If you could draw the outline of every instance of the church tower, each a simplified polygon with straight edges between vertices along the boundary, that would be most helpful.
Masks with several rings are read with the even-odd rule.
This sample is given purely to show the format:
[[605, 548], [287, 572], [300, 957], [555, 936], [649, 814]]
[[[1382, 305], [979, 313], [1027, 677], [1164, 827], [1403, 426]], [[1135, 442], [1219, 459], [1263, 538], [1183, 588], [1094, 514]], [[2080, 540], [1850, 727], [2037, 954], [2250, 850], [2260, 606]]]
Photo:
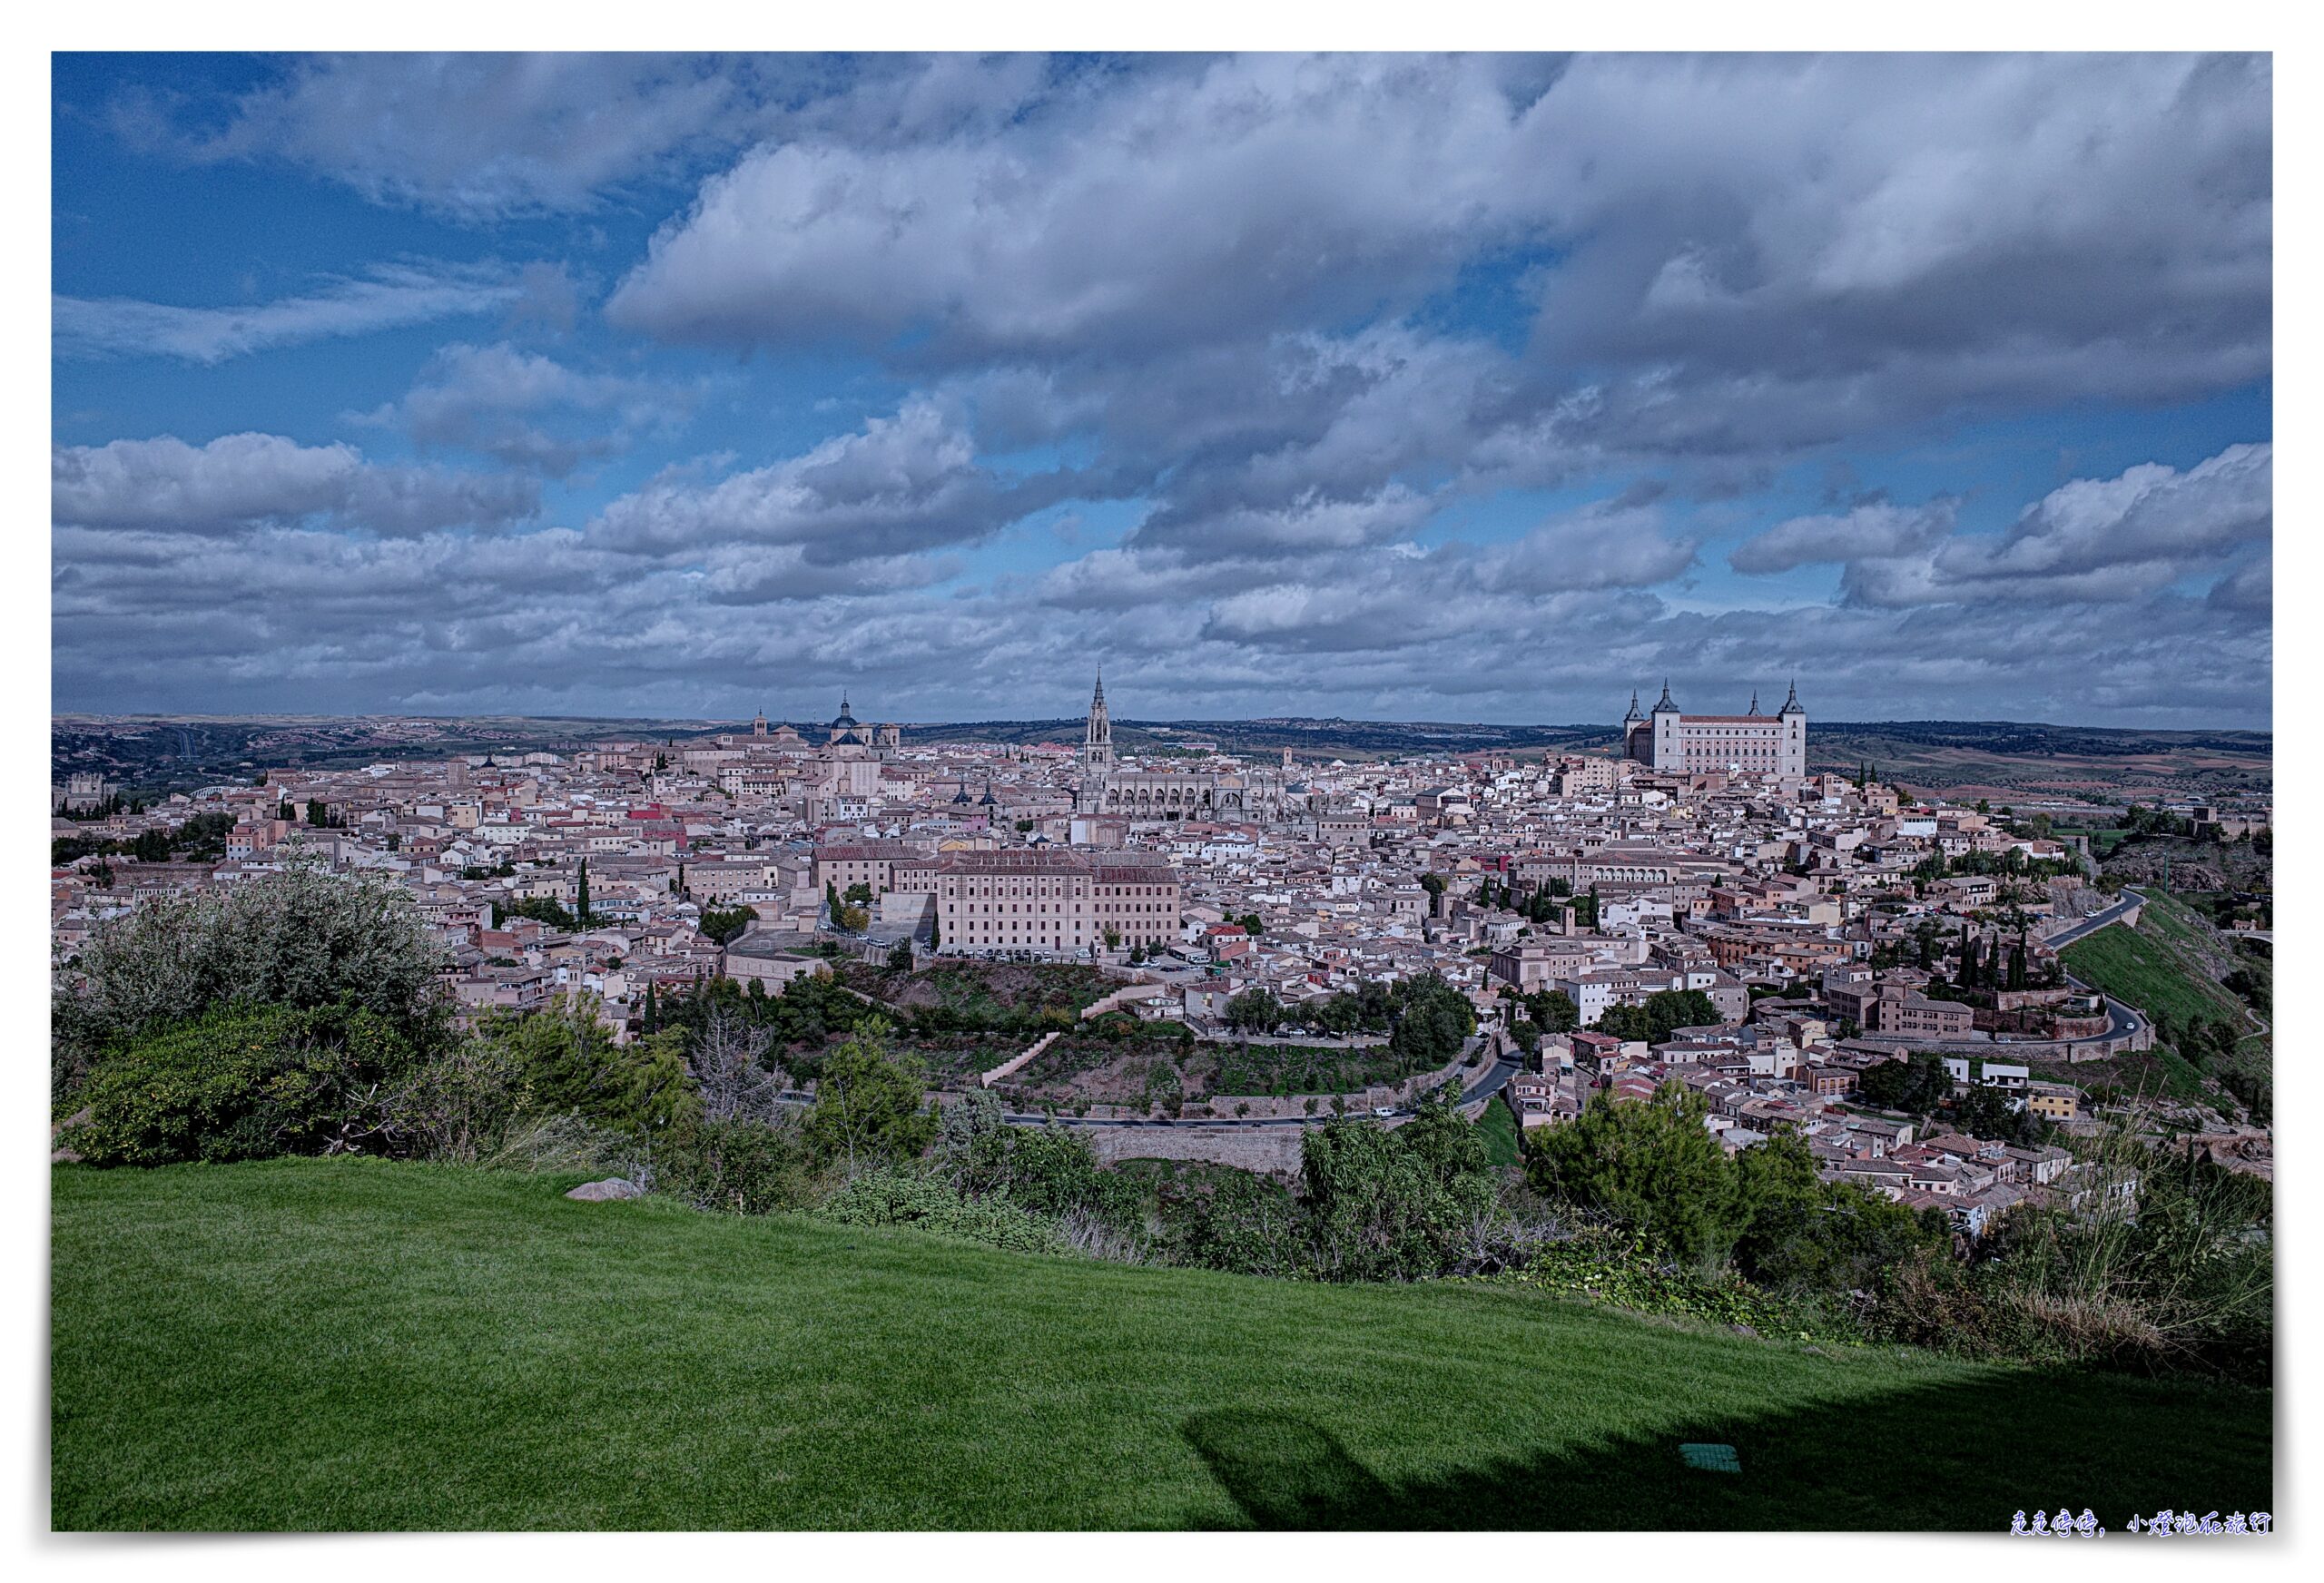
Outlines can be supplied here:
[[1110, 732], [1110, 722], [1100, 674], [1097, 681], [1087, 723], [1083, 753], [1084, 773], [1102, 775], [1116, 768]]
[[1781, 732], [1777, 757], [1777, 773], [1788, 778], [1804, 779], [1807, 772], [1806, 739], [1807, 724], [1807, 712], [1797, 700], [1796, 680], [1791, 683], [1786, 702], [1778, 715]]
[[1085, 731], [1085, 742], [1081, 757], [1082, 803], [1085, 808], [1095, 810], [1101, 805], [1104, 784], [1116, 767], [1108, 706], [1104, 696], [1101, 672], [1098, 676]]

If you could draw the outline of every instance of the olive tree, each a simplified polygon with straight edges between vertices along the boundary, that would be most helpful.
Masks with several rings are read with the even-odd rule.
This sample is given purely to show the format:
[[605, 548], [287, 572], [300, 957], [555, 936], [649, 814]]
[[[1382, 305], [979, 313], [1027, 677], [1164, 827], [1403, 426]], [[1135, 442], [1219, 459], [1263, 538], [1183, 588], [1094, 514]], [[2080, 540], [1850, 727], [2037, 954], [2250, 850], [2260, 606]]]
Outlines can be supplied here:
[[448, 1026], [448, 1005], [438, 977], [447, 956], [404, 890], [389, 882], [300, 865], [219, 889], [149, 900], [102, 928], [58, 973], [51, 1017], [61, 1082], [73, 1080], [104, 1050], [227, 1006], [278, 1006], [310, 1009], [346, 1004], [374, 1013], [421, 1047], [433, 1045]]

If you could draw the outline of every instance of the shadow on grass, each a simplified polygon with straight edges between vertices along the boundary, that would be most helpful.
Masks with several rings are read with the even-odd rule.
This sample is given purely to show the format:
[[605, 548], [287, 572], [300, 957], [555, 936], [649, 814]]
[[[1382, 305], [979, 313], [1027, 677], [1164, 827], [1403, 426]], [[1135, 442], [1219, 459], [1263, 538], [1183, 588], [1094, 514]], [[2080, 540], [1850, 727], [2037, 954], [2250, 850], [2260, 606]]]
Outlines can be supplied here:
[[[1764, 1415], [1675, 1419], [1667, 1434], [1581, 1444], [1530, 1459], [1503, 1459], [1434, 1477], [1399, 1481], [1374, 1473], [1325, 1427], [1290, 1412], [1232, 1409], [1197, 1413], [1182, 1421], [1182, 1433], [1251, 1526], [1265, 1529], [1440, 1530], [1647, 1529], [2006, 1531], [2014, 1511], [2090, 1507], [2110, 1531], [2160, 1508], [2227, 1512], [2272, 1509], [2271, 1401], [2264, 1393], [2170, 1386], [2100, 1375], [2005, 1375]], [[1740, 1474], [1686, 1467], [1679, 1446], [1692, 1440], [1735, 1446]], [[2171, 1444], [2156, 1444], [2151, 1431], [2171, 1401], [2183, 1403]]]

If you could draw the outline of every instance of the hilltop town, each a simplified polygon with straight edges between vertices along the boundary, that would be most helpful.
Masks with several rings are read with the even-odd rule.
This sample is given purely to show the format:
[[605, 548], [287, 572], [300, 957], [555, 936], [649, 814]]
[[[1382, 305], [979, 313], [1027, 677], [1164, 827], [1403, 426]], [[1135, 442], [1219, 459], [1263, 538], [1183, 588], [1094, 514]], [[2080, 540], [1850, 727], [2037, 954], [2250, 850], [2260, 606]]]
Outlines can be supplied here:
[[[1002, 745], [920, 741], [842, 707], [817, 727], [754, 722], [693, 741], [629, 740], [338, 769], [277, 770], [143, 806], [96, 775], [74, 775], [54, 792], [52, 924], [60, 973], [92, 930], [143, 901], [303, 863], [388, 878], [407, 890], [445, 948], [448, 988], [468, 1018], [583, 999], [623, 1041], [650, 1031], [655, 1001], [723, 977], [777, 995], [801, 977], [825, 977], [893, 1009], [916, 973], [979, 971], [1005, 987], [1005, 963], [1078, 967], [1072, 1018], [1117, 1037], [928, 1051], [941, 1085], [996, 1087], [1017, 1112], [1092, 1128], [1104, 1154], [1144, 1153], [1289, 1169], [1303, 1126], [1358, 1106], [1395, 1124], [1426, 1091], [1456, 1082], [1473, 1114], [1498, 1098], [1523, 1130], [1571, 1121], [1597, 1092], [1640, 1099], [1675, 1081], [1704, 1096], [1709, 1126], [1730, 1153], [1786, 1132], [1805, 1137], [1823, 1172], [1946, 1214], [1969, 1234], [2027, 1198], [2078, 1190], [2060, 1134], [2092, 1127], [2107, 1106], [2208, 1142], [2224, 1162], [2267, 1169], [2264, 1117], [2219, 1081], [2160, 1085], [2154, 1017], [2076, 976], [2063, 953], [2107, 927], [2136, 925], [2148, 895], [2100, 874], [2074, 804], [1969, 807], [1914, 799], [1876, 774], [1807, 773], [1808, 718], [1795, 687], [1777, 710], [1689, 715], [1665, 690], [1649, 712], [1632, 700], [1618, 754], [1488, 752], [1359, 763], [1237, 757], [1191, 737], [1161, 752], [1117, 752], [1101, 679], [1078, 742]], [[1364, 997], [1432, 975], [1464, 998], [1476, 1032], [1452, 1049], [1389, 1052]], [[2267, 811], [2198, 804], [2153, 811], [2217, 854], [2265, 852]], [[1169, 1049], [1135, 1034], [1152, 1023], [1190, 1032]]]

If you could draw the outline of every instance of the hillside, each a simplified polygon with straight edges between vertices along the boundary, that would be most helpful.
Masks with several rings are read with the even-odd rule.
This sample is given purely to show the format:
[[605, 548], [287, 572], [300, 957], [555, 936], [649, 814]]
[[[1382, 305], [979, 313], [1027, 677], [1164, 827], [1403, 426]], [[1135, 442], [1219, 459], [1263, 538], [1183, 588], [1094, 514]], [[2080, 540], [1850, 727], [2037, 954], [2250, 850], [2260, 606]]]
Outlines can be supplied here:
[[[2165, 1035], [2186, 1044], [2189, 1025], [2224, 1022], [2242, 1036], [2230, 1058], [2211, 1060], [2210, 1070], [2264, 1118], [2272, 1113], [2271, 1028], [2227, 982], [2236, 972], [2263, 998], [2271, 983], [2271, 968], [2265, 959], [2240, 953], [2233, 941], [2180, 896], [2150, 888], [2135, 929], [2116, 923], [2065, 948], [2062, 959], [2075, 977], [2150, 1016]], [[2171, 1086], [2181, 1097], [2199, 1097], [2190, 1087], [2191, 1071], [2181, 1071]], [[2191, 1058], [2201, 1052], [2181, 1049], [2176, 1054]]]
[[[1482, 1286], [1332, 1287], [994, 1253], [915, 1234], [702, 1214], [655, 1201], [584, 1206], [558, 1196], [571, 1180], [344, 1160], [142, 1171], [54, 1170], [52, 1291], [53, 1518], [59, 1529], [954, 1527], [1745, 1528], [2003, 1530], [2014, 1510], [2068, 1499], [2113, 1525], [2163, 1506], [2270, 1507], [2272, 1396], [2237, 1389], [1973, 1366], [1899, 1350], [1828, 1354]], [[1737, 1447], [1740, 1477], [1685, 1469], [1678, 1444], [1702, 1440]]]

